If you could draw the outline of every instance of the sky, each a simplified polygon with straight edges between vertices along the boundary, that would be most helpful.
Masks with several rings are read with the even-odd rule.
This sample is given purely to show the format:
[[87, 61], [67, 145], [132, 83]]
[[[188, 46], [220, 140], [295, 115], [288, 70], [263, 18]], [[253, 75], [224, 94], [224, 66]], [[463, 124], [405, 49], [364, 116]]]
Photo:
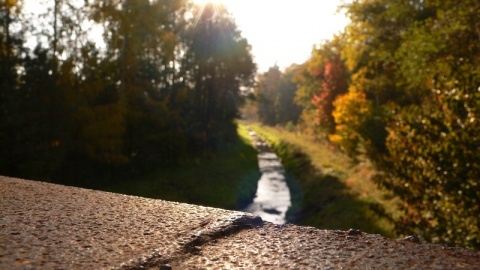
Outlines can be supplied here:
[[[232, 15], [243, 35], [252, 46], [252, 51], [260, 73], [277, 64], [282, 70], [294, 63], [301, 64], [308, 59], [315, 44], [319, 44], [322, 40], [331, 39], [333, 35], [343, 30], [349, 21], [342, 13], [337, 14], [337, 8], [343, 0], [212, 0], [224, 4]], [[199, 4], [207, 0], [193, 0]]]
[[[207, 2], [221, 3], [226, 6], [244, 36], [252, 46], [252, 53], [258, 66], [258, 72], [264, 72], [276, 64], [283, 70], [294, 63], [299, 64], [303, 63], [309, 58], [313, 46], [322, 42], [322, 40], [331, 39], [333, 35], [343, 30], [349, 21], [343, 14], [337, 12], [337, 8], [343, 0], [192, 0], [200, 4]], [[43, 8], [37, 0], [25, 0], [25, 8], [30, 11], [37, 10]], [[96, 35], [100, 37], [101, 30], [97, 29]]]

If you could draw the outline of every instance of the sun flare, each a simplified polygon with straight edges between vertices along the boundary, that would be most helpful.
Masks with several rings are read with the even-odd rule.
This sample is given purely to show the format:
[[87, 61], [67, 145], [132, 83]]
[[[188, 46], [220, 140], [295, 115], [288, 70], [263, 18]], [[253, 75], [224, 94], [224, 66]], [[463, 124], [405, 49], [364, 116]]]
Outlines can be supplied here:
[[266, 71], [275, 64], [282, 68], [286, 68], [293, 63], [301, 63], [307, 60], [310, 56], [313, 45], [331, 38], [345, 27], [349, 20], [343, 13], [336, 13], [338, 7], [342, 2], [349, 3], [355, 0], [319, 0], [315, 1], [309, 0], [190, 0], [190, 2], [198, 7], [199, 14], [192, 14], [196, 17], [195, 26], [201, 13], [209, 3], [213, 4], [213, 8], [217, 9], [222, 5], [232, 16], [239, 29], [252, 46], [252, 51], [259, 66], [259, 71]]
[[204, 6], [208, 4], [211, 4], [215, 6], [222, 6], [226, 7], [229, 6], [229, 0], [192, 0], [193, 3], [200, 6]]
[[194, 3], [200, 5], [204, 5], [210, 3], [216, 5], [225, 5], [223, 6], [227, 5], [228, 0], [193, 0]]

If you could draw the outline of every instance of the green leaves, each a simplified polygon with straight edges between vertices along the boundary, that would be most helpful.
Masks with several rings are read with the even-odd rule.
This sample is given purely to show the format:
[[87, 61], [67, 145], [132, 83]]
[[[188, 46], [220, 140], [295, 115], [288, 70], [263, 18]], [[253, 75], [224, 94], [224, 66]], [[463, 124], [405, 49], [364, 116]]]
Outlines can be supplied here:
[[204, 146], [214, 146], [220, 142], [232, 139], [230, 135], [235, 134], [236, 129], [233, 123], [234, 118], [238, 116], [238, 107], [240, 103], [240, 87], [250, 87], [253, 83], [253, 76], [256, 69], [250, 50], [248, 42], [242, 37], [229, 13], [221, 6], [208, 4], [201, 8], [193, 10], [196, 18], [190, 22], [181, 37], [185, 49], [182, 60], [184, 64], [180, 69], [181, 73], [185, 75], [183, 83], [192, 90], [191, 97], [192, 110], [188, 114], [187, 121], [193, 124], [188, 127], [188, 132], [193, 138], [196, 144]]
[[255, 93], [257, 97], [258, 115], [262, 123], [269, 125], [275, 125], [277, 122], [276, 116], [275, 101], [278, 95], [278, 92], [283, 74], [280, 70], [278, 66], [270, 67], [269, 70], [259, 76], [257, 86], [255, 89]]
[[[377, 177], [378, 183], [392, 191], [403, 200], [406, 215], [398, 221], [397, 232], [419, 234], [431, 241], [480, 248], [478, 193], [477, 188], [480, 170], [475, 161], [480, 159], [480, 128], [478, 119], [480, 104], [480, 44], [478, 36], [480, 7], [479, 1], [468, 0], [459, 5], [454, 1], [407, 1], [374, 0], [370, 1], [355, 1], [344, 6], [353, 22], [346, 28], [342, 50], [342, 58], [352, 73], [348, 93], [338, 97], [334, 103], [335, 133], [329, 138], [353, 157], [363, 154], [360, 149], [373, 161], [382, 173]], [[323, 62], [310, 60], [308, 70], [320, 70], [325, 66]], [[319, 81], [325, 79], [324, 72], [315, 73]], [[317, 94], [315, 101], [319, 105], [325, 97]], [[307, 71], [297, 77], [304, 83]], [[329, 86], [316, 86], [324, 92]], [[303, 101], [307, 92], [301, 89]]]
[[[0, 132], [2, 156], [11, 157], [11, 161], [1, 158], [0, 173], [31, 178], [52, 179], [71, 184], [87, 183], [87, 179], [100, 179], [103, 175], [108, 180], [118, 173], [145, 174], [151, 170], [179, 163], [189, 153], [207, 151], [211, 148], [231, 139], [237, 134], [233, 121], [237, 115], [240, 87], [252, 86], [255, 69], [248, 42], [243, 38], [226, 10], [218, 9], [197, 21], [190, 16], [197, 10], [185, 1], [135, 0], [90, 1], [70, 3], [63, 0], [55, 0], [53, 9], [46, 12], [34, 27], [25, 18], [6, 12], [15, 7], [16, 1], [2, 2], [0, 16], [7, 16], [6, 24], [0, 26], [0, 63], [1, 72], [0, 113]], [[40, 43], [33, 53], [22, 46], [23, 39], [13, 37], [24, 33], [29, 37], [41, 32], [51, 45], [44, 49]], [[105, 48], [88, 41], [93, 20], [103, 32]], [[49, 20], [54, 21], [53, 30], [51, 24], [40, 23]], [[9, 23], [25, 28], [10, 27]]]
[[[444, 96], [441, 102], [435, 105], [422, 108], [415, 106], [400, 109], [399, 113], [393, 116], [392, 126], [388, 128], [389, 135], [386, 144], [390, 154], [389, 161], [393, 167], [389, 172], [390, 178], [385, 178], [380, 182], [394, 191], [409, 205], [407, 213], [398, 229], [410, 232], [420, 234], [432, 241], [440, 241], [455, 245], [468, 245], [472, 247], [478, 247], [478, 223], [473, 222], [480, 214], [479, 204], [480, 192], [471, 188], [478, 185], [478, 174], [480, 167], [475, 163], [479, 158], [480, 140], [480, 125], [470, 118], [457, 114], [455, 109], [459, 103], [465, 105], [473, 101], [470, 96], [461, 93], [461, 98], [457, 98], [452, 95]], [[419, 227], [412, 225], [419, 220], [424, 221], [425, 225]], [[479, 93], [473, 93], [474, 99], [480, 98]], [[479, 114], [478, 107], [470, 115]]]
[[278, 124], [283, 125], [297, 123], [301, 112], [301, 107], [296, 104], [294, 100], [297, 92], [297, 84], [293, 82], [293, 78], [299, 69], [298, 65], [291, 65], [285, 72], [281, 72], [278, 66], [271, 67], [268, 71], [260, 75], [259, 74], [257, 85], [255, 89], [255, 94], [257, 98], [258, 115], [262, 123], [269, 125], [274, 125]]

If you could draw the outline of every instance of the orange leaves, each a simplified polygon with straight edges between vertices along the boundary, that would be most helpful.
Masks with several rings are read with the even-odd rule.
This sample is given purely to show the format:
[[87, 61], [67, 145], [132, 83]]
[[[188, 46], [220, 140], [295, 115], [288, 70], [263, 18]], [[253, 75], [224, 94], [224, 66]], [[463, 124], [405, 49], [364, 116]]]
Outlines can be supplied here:
[[313, 86], [318, 85], [311, 97], [311, 104], [313, 105], [315, 112], [315, 125], [325, 128], [329, 133], [333, 133], [335, 129], [335, 123], [332, 115], [333, 109], [333, 103], [336, 98], [347, 91], [349, 75], [346, 67], [343, 61], [341, 60], [339, 55], [332, 52], [328, 54], [324, 54], [323, 57], [322, 65], [315, 68], [311, 68], [310, 80], [317, 81]]

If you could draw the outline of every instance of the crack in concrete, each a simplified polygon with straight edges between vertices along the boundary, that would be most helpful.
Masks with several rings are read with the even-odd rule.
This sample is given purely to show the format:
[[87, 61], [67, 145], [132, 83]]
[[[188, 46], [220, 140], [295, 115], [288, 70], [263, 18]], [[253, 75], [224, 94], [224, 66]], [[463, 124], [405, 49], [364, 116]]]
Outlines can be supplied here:
[[171, 256], [165, 257], [160, 254], [158, 249], [154, 250], [150, 255], [141, 257], [136, 260], [131, 260], [122, 264], [116, 269], [126, 270], [147, 269], [155, 267], [166, 270], [174, 268], [176, 262], [182, 261], [189, 256], [193, 255], [197, 255], [201, 252], [201, 247], [217, 240], [218, 239], [227, 237], [246, 229], [259, 228], [263, 226], [264, 222], [261, 217], [239, 212], [218, 218], [215, 221], [207, 220], [201, 223], [199, 227], [191, 229], [193, 232], [180, 238], [177, 242], [181, 247]]

